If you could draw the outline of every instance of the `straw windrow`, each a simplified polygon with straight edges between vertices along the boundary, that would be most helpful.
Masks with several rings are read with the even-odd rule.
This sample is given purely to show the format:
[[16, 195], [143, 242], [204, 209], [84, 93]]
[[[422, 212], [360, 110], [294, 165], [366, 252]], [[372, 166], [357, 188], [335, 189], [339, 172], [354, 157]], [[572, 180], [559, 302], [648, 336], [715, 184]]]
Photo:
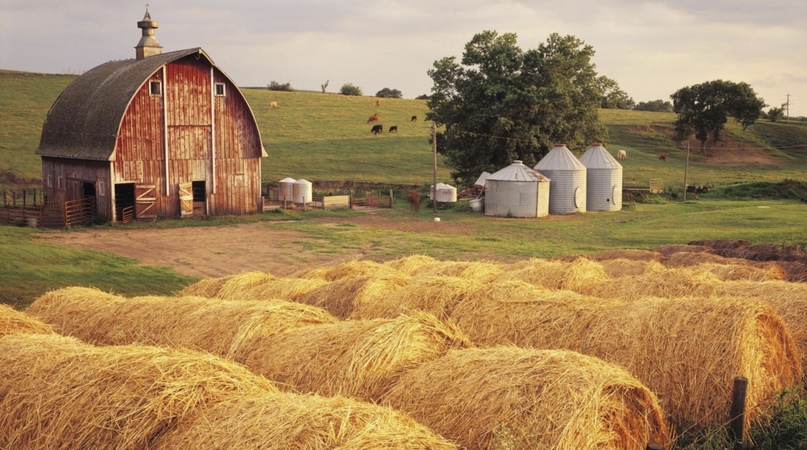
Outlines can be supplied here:
[[391, 274], [383, 273], [367, 276], [348, 277], [325, 284], [308, 292], [299, 298], [301, 302], [325, 309], [338, 318], [345, 319], [351, 316], [355, 310], [360, 309], [364, 305], [370, 305], [385, 301], [389, 297], [394, 295], [410, 284], [409, 278], [396, 273]]
[[418, 421], [469, 450], [500, 448], [609, 449], [643, 450], [652, 442], [667, 447], [671, 441], [662, 411], [654, 394], [622, 368], [594, 358], [567, 351], [526, 349], [509, 346], [500, 346], [495, 348], [452, 350], [442, 357], [425, 363], [404, 375], [391, 391], [381, 401], [405, 412]]
[[51, 334], [53, 331], [51, 327], [26, 313], [17, 310], [7, 305], [0, 304], [0, 337], [4, 336], [8, 334], [17, 333]]
[[259, 343], [244, 364], [255, 372], [299, 392], [307, 393], [312, 392], [324, 395], [344, 395], [374, 401], [393, 384], [403, 372], [424, 362], [439, 357], [449, 349], [466, 347], [471, 345], [466, 336], [455, 326], [450, 323], [439, 321], [433, 316], [424, 312], [416, 312], [409, 316], [401, 316], [395, 319], [381, 319], [361, 321], [346, 321], [328, 325], [318, 325], [294, 330], [268, 337]]
[[49, 292], [34, 301], [26, 312], [53, 326], [61, 333], [77, 337], [89, 343], [108, 345], [139, 343], [184, 347], [206, 351], [220, 356], [238, 359], [244, 357], [243, 349], [251, 348], [253, 340], [292, 328], [323, 323], [332, 323], [337, 320], [325, 311], [311, 306], [279, 300], [265, 301], [231, 301], [198, 297], [120, 297], [90, 288], [71, 287]]

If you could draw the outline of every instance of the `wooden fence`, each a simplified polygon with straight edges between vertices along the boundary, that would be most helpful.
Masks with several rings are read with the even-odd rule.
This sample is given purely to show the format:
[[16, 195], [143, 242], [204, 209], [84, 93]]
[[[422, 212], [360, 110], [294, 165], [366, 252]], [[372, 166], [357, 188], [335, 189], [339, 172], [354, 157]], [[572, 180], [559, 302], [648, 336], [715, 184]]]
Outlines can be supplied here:
[[3, 191], [0, 195], [2, 195], [2, 206], [0, 206], [0, 223], [12, 225], [37, 227], [60, 228], [90, 223], [96, 213], [96, 197], [89, 197], [79, 200], [66, 202], [62, 204], [45, 201], [41, 190], [29, 189], [16, 191]]

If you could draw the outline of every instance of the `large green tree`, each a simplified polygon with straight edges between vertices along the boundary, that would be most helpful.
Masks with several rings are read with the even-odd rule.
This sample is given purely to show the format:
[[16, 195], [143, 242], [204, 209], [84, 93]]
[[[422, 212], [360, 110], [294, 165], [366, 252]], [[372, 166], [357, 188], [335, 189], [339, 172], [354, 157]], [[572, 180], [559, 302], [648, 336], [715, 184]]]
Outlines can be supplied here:
[[446, 156], [453, 170], [452, 175], [458, 183], [473, 181], [483, 171], [495, 172], [518, 158], [531, 167], [558, 142], [564, 142], [571, 148], [580, 148], [593, 142], [607, 140], [607, 130], [598, 120], [598, 110], [604, 94], [592, 60], [594, 49], [573, 36], [552, 35], [535, 49], [524, 51], [517, 46], [515, 33], [498, 34], [495, 30], [476, 34], [466, 46], [460, 63], [453, 56], [439, 59], [428, 72], [434, 83], [428, 104], [430, 111], [426, 117], [445, 127], [438, 135], [438, 152]]
[[758, 97], [749, 84], [743, 82], [737, 83], [721, 80], [716, 80], [682, 88], [671, 95], [673, 102], [673, 110], [679, 116], [674, 123], [677, 134], [679, 140], [686, 140], [694, 133], [695, 137], [701, 142], [701, 151], [705, 150], [705, 146], [710, 134], [716, 142], [720, 140], [720, 135], [730, 116], [744, 128], [754, 123], [762, 113], [765, 106], [764, 100]]

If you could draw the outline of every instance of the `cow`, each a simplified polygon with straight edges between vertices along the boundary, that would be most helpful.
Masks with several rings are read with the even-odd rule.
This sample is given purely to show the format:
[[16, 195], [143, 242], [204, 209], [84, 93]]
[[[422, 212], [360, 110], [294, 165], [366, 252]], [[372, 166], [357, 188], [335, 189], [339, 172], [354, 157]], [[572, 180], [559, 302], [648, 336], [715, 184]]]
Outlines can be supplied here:
[[417, 117], [418, 116], [414, 115], [412, 116], [410, 121], [417, 121]]
[[372, 126], [371, 133], [375, 135], [376, 135], [382, 132], [383, 130], [383, 125], [379, 124]]
[[381, 100], [379, 99], [376, 100], [376, 105], [377, 107], [380, 106], [381, 102]]
[[389, 132], [391, 133], [395, 132], [396, 134], [398, 130], [398, 127], [395, 125], [391, 126], [390, 125]]
[[410, 191], [408, 194], [408, 200], [411, 206], [411, 210], [415, 213], [419, 213], [419, 211], [421, 200], [421, 194], [416, 191]]
[[627, 154], [625, 150], [618, 150], [618, 158], [619, 160], [623, 160], [626, 159], [627, 155]]
[[269, 106], [270, 109], [275, 109], [279, 107], [277, 102], [274, 101], [270, 103]]
[[663, 161], [667, 161], [668, 156], [667, 153], [662, 153], [659, 157], [659, 159]]
[[369, 118], [368, 117], [367, 123], [380, 121], [380, 117], [378, 113], [375, 113], [374, 115]]

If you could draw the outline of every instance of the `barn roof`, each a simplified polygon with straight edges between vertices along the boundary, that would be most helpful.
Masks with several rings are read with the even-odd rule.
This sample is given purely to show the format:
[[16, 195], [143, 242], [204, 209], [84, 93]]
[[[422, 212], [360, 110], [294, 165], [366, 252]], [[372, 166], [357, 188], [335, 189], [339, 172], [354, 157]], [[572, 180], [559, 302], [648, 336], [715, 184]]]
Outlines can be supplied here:
[[107, 62], [86, 72], [71, 83], [62, 93], [51, 107], [43, 127], [39, 147], [35, 153], [41, 156], [107, 161], [113, 157], [119, 127], [129, 103], [142, 84], [148, 80], [150, 76], [166, 64], [194, 54], [204, 57], [213, 64], [209, 56], [199, 47], [155, 55], [140, 60], [132, 59]]

